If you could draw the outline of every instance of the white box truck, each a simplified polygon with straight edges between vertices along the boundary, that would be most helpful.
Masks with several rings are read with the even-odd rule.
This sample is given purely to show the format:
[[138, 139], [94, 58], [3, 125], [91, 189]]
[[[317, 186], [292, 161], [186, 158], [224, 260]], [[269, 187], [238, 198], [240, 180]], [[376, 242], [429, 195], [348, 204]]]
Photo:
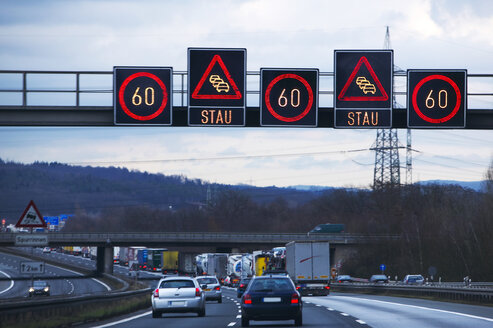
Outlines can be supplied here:
[[291, 242], [286, 245], [286, 269], [290, 277], [295, 284], [299, 292], [303, 295], [329, 295], [330, 289], [330, 247], [329, 242]]

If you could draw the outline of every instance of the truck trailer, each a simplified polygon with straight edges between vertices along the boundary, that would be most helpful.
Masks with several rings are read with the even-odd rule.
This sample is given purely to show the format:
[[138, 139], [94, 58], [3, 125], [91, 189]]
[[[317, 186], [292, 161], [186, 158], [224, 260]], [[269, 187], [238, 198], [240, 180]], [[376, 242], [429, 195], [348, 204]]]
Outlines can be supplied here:
[[330, 289], [330, 247], [329, 242], [291, 242], [286, 245], [286, 269], [290, 277], [295, 284], [299, 292], [303, 295], [315, 295], [324, 296], [329, 295]]

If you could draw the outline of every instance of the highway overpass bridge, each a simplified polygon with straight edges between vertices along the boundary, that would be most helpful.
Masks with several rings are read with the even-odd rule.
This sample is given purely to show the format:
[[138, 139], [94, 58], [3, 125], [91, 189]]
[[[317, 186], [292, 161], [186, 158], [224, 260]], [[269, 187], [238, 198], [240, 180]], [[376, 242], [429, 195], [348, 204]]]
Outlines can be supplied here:
[[107, 233], [57, 233], [0, 233], [0, 247], [27, 246], [31, 245], [56, 247], [67, 246], [89, 246], [98, 247], [97, 267], [100, 272], [113, 273], [113, 247], [120, 246], [141, 246], [153, 248], [167, 248], [171, 250], [178, 250], [197, 253], [214, 252], [250, 252], [261, 249], [265, 250], [284, 245], [292, 241], [327, 241], [331, 244], [332, 262], [336, 263], [339, 258], [343, 258], [360, 245], [375, 243], [382, 243], [398, 239], [398, 235], [369, 235], [345, 233], [330, 234], [284, 233], [224, 233], [202, 232], [171, 232]]

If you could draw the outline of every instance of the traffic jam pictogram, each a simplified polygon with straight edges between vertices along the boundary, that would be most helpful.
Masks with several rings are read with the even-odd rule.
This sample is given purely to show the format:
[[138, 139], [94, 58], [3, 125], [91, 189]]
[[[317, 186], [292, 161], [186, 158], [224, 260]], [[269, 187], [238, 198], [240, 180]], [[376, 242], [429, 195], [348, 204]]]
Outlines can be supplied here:
[[408, 97], [407, 106], [408, 110], [407, 121], [408, 128], [464, 128], [466, 125], [466, 105], [467, 99], [466, 88], [467, 70], [408, 70]]
[[260, 122], [260, 126], [281, 126], [304, 127], [316, 127], [318, 122], [318, 79], [319, 73], [318, 69], [279, 69], [263, 68], [260, 72], [261, 77]]
[[392, 108], [392, 88], [393, 50], [334, 50], [334, 66], [335, 70], [334, 85], [334, 126], [349, 128], [375, 128], [390, 127], [392, 122], [391, 118]]
[[189, 88], [188, 107], [188, 124], [192, 126], [245, 126], [246, 89], [246, 49], [220, 49], [198, 48], [188, 48], [188, 84]]
[[131, 67], [115, 66], [114, 71], [114, 125], [172, 125], [172, 67]]

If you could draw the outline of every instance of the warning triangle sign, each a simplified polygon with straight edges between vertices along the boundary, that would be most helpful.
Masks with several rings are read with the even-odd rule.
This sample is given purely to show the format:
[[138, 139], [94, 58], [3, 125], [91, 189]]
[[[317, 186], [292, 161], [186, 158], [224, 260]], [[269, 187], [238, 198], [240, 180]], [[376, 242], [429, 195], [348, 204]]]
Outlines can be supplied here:
[[33, 201], [31, 200], [18, 221], [15, 226], [18, 227], [29, 227], [31, 228], [36, 227], [47, 227], [46, 223], [43, 218]]
[[241, 99], [242, 95], [219, 54], [215, 54], [192, 94], [192, 98], [197, 99]]
[[389, 99], [388, 95], [366, 57], [362, 56], [355, 67], [337, 98], [342, 101], [386, 101]]

